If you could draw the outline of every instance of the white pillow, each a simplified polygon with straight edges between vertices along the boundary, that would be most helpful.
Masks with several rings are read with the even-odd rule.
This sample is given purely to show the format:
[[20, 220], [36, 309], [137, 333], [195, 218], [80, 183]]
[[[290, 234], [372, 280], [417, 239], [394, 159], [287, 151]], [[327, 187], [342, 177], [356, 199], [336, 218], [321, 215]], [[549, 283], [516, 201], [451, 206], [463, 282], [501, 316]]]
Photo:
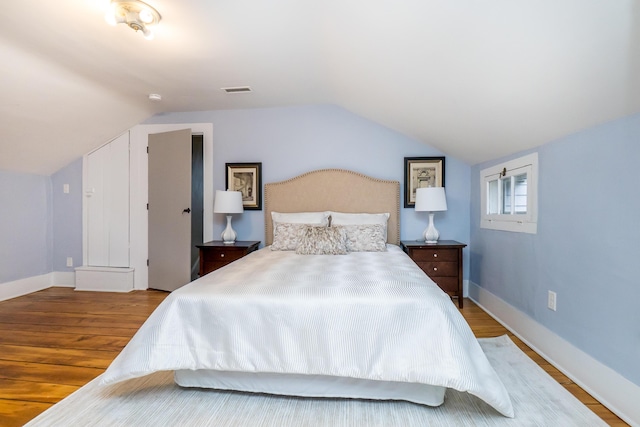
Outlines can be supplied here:
[[381, 224], [385, 227], [383, 231], [385, 242], [387, 239], [387, 224], [390, 213], [352, 213], [330, 212], [331, 218], [331, 225], [360, 225]]
[[314, 224], [328, 226], [330, 211], [320, 212], [310, 212], [288, 213], [282, 213], [273, 211], [271, 214], [275, 229], [275, 223], [307, 224]]

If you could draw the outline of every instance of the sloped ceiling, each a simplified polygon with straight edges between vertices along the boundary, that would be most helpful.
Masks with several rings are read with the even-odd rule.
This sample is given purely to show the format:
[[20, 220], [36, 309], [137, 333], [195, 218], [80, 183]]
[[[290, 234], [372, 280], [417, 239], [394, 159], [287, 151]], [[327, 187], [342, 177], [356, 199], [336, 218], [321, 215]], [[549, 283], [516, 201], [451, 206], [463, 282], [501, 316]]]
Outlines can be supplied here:
[[[4, 3], [0, 11], [0, 169], [48, 175], [157, 112], [247, 108], [332, 103], [429, 144], [472, 165], [535, 146], [573, 132], [640, 111], [640, 0], [326, 0], [313, 2], [304, 0], [147, 0], [163, 14], [154, 40], [148, 41], [122, 24], [113, 28], [103, 21], [108, 0], [21, 0]], [[252, 94], [224, 94], [221, 87], [251, 85]], [[160, 93], [164, 99], [160, 103], [149, 102], [148, 93]]]

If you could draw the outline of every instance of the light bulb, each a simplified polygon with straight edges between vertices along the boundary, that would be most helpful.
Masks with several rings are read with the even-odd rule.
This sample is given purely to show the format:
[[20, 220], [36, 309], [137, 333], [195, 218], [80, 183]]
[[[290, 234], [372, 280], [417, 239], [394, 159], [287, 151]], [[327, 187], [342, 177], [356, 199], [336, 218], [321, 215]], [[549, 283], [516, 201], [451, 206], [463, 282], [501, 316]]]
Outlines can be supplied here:
[[146, 40], [153, 40], [154, 36], [154, 34], [149, 28], [145, 26], [146, 27], [142, 27], [142, 32]]
[[147, 9], [144, 9], [140, 10], [139, 15], [140, 20], [146, 24], [151, 24], [154, 20], [153, 14]]

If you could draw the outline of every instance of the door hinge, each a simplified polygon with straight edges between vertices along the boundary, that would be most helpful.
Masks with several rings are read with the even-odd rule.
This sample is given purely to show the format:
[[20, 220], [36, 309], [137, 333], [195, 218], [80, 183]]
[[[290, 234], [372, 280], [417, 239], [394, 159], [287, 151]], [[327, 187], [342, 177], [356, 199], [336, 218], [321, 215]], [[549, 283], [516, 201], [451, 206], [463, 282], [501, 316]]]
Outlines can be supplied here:
[[147, 259], [147, 263], [146, 261], [147, 266], [149, 266], [149, 259]]
[[147, 203], [146, 206], [147, 210], [149, 210], [149, 203]]
[[146, 149], [147, 155], [149, 152], [149, 146], [147, 146]]

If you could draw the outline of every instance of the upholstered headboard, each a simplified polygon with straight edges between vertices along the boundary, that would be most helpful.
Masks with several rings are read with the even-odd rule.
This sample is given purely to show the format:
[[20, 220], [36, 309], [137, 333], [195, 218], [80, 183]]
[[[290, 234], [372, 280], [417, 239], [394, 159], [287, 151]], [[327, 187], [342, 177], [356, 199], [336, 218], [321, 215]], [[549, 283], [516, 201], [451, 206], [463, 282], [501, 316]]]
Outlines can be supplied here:
[[398, 181], [382, 180], [366, 176], [362, 174], [346, 170], [336, 169], [325, 169], [310, 172], [281, 182], [265, 184], [264, 189], [265, 221], [265, 241], [268, 246], [272, 243], [273, 231], [271, 212], [301, 212], [332, 211], [352, 213], [381, 213], [388, 212], [390, 215], [387, 228], [387, 243], [399, 244], [400, 238], [399, 218], [400, 206], [400, 185]]

